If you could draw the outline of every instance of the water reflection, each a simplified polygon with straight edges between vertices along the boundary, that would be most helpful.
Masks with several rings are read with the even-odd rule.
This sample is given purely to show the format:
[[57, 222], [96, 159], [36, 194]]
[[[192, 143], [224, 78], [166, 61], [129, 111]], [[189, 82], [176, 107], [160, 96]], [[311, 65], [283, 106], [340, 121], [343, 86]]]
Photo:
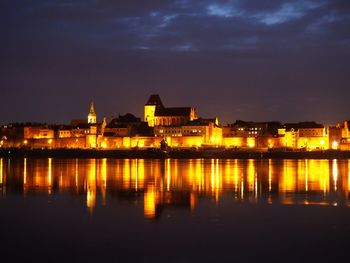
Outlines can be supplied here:
[[190, 160], [177, 160], [109, 159], [18, 159], [10, 160], [1, 158], [0, 163], [0, 190], [3, 196], [8, 195], [21, 194], [26, 197], [35, 194], [53, 195], [67, 192], [73, 196], [85, 196], [87, 210], [92, 214], [97, 205], [108, 205], [111, 198], [143, 205], [144, 214], [145, 218], [156, 218], [161, 215], [162, 210], [168, 207], [186, 208], [193, 211], [200, 200], [211, 199], [217, 203], [224, 198], [231, 198], [233, 202], [241, 202], [292, 205], [318, 205], [349, 206], [350, 174], [350, 160], [221, 160], [217, 159], [207, 160], [198, 159]]

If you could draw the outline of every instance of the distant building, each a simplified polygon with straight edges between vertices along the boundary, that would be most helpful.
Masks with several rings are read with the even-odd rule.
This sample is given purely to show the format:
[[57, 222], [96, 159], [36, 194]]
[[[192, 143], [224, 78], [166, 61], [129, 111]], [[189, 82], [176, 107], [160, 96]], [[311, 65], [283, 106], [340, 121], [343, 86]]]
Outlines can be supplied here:
[[329, 127], [329, 142], [330, 148], [335, 149], [346, 150], [350, 150], [350, 136], [349, 125], [349, 121], [344, 121], [339, 123], [334, 127]]
[[43, 126], [35, 127], [31, 126], [29, 126], [24, 127], [24, 138], [25, 140], [30, 139], [53, 139], [54, 137], [54, 130], [49, 128], [47, 127], [49, 126]]
[[270, 122], [256, 122], [237, 120], [235, 123], [227, 125], [223, 127], [223, 142], [224, 146], [228, 147], [232, 147], [265, 148], [282, 147], [281, 139], [281, 135], [279, 135], [278, 130], [283, 127], [281, 123], [276, 121]]
[[172, 107], [174, 108], [164, 107], [159, 95], [151, 95], [144, 107], [144, 119], [150, 127], [158, 126], [159, 125], [164, 126], [179, 125], [183, 125], [190, 121], [197, 119], [197, 113], [196, 108], [192, 107]]
[[183, 125], [161, 125], [154, 127], [154, 133], [156, 137], [163, 137], [167, 142], [169, 146], [180, 147], [195, 147], [207, 145], [222, 145], [222, 129], [219, 125], [217, 118], [209, 119], [198, 118], [194, 120], [190, 121]]
[[313, 122], [301, 122], [297, 123], [286, 123], [283, 128], [279, 129], [279, 133], [285, 136], [285, 146], [288, 148], [302, 149], [309, 150], [317, 150], [328, 149], [328, 136], [327, 131], [324, 125]]
[[227, 125], [228, 126], [223, 127], [223, 136], [226, 137], [234, 136], [243, 137], [250, 137], [267, 136], [278, 137], [278, 129], [284, 126], [279, 122], [253, 122], [249, 121], [249, 122], [238, 120], [235, 123]]
[[225, 147], [246, 150], [252, 149], [262, 151], [275, 149], [292, 150], [296, 149], [309, 151], [330, 149], [339, 150], [350, 150], [350, 138], [349, 121], [344, 121], [327, 128], [323, 125], [315, 122], [303, 122], [282, 124], [276, 121], [268, 122], [255, 122], [238, 120], [234, 123], [221, 126], [216, 118], [199, 118], [195, 107], [164, 107], [159, 95], [153, 94], [149, 98], [144, 106], [144, 121], [130, 113], [114, 118], [107, 123], [106, 117], [102, 122], [98, 123], [93, 101], [85, 119], [74, 119], [67, 125], [51, 125], [36, 123], [16, 123], [0, 126], [0, 148], [16, 147], [39, 148], [104, 148], [108, 149], [160, 147], [161, 144], [172, 147]]
[[88, 116], [88, 124], [96, 124], [97, 120], [97, 118], [94, 108], [94, 104], [92, 101], [90, 105], [90, 110]]
[[75, 119], [70, 122], [70, 125], [61, 125], [58, 129], [57, 133], [60, 140], [56, 140], [56, 147], [73, 148], [97, 148], [97, 140], [99, 133], [99, 126], [102, 126], [97, 123], [97, 116], [95, 111], [93, 102], [91, 102], [89, 112], [86, 119]]
[[104, 131], [104, 136], [111, 137], [115, 136], [116, 137], [122, 137], [133, 136], [137, 134], [138, 127], [142, 125], [141, 118], [137, 118], [132, 114], [128, 113], [124, 115], [120, 115], [116, 118], [112, 119], [106, 127]]

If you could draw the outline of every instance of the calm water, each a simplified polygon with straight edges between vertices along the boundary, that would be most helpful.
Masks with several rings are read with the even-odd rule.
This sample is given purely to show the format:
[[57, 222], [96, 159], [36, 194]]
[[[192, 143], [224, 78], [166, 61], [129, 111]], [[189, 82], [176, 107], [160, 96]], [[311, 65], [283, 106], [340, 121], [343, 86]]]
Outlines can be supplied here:
[[33, 259], [46, 262], [58, 261], [95, 262], [106, 260], [114, 262], [228, 262], [253, 261], [311, 262], [348, 262], [350, 242], [350, 160], [169, 160], [61, 159], [0, 159], [0, 222], [1, 226], [0, 259], [7, 261]]

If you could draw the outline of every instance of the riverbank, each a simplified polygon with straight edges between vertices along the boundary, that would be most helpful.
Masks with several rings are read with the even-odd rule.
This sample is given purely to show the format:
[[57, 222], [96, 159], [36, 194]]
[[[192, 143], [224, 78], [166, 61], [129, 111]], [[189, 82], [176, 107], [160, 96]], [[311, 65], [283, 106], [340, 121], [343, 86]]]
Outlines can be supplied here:
[[7, 158], [111, 158], [132, 159], [136, 158], [149, 159], [162, 159], [166, 158], [185, 159], [196, 159], [194, 158], [215, 159], [350, 159], [350, 151], [336, 151], [332, 150], [322, 151], [269, 151], [262, 152], [258, 151], [246, 151], [231, 149], [173, 149], [166, 152], [159, 149], [151, 148], [153, 149], [103, 150], [91, 149], [87, 150], [83, 149], [35, 149], [13, 148], [8, 148], [6, 149], [0, 149], [0, 157]]

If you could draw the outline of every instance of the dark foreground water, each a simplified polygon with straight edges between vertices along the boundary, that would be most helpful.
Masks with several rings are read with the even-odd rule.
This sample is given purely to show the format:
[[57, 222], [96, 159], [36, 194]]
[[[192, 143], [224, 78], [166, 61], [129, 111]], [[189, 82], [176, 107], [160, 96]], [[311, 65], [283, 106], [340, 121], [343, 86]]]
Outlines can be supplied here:
[[3, 159], [0, 163], [0, 262], [148, 262], [350, 262], [350, 160], [179, 160], [53, 159]]

